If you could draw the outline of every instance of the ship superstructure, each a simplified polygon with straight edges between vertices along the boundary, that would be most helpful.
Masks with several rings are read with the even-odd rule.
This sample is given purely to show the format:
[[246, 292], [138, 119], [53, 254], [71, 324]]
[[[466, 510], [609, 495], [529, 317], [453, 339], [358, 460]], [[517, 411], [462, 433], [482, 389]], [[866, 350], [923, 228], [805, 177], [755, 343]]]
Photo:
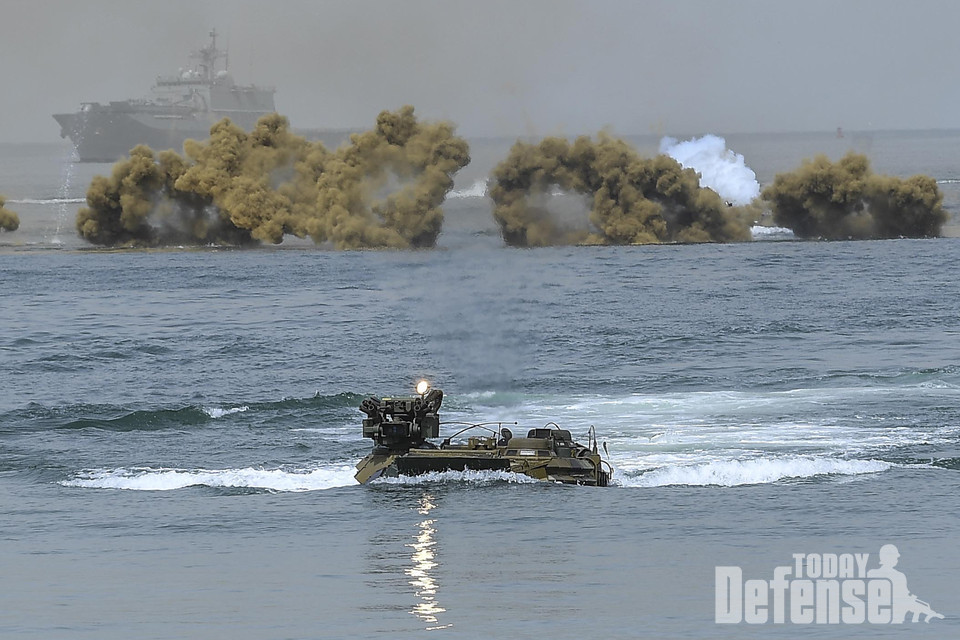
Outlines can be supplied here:
[[[145, 144], [156, 150], [170, 149], [181, 150], [184, 141], [189, 138], [206, 139], [213, 124], [225, 117], [249, 132], [261, 116], [275, 111], [274, 87], [236, 84], [229, 70], [228, 52], [217, 48], [217, 31], [212, 30], [208, 45], [191, 54], [195, 64], [173, 76], [158, 76], [149, 97], [107, 103], [83, 102], [78, 112], [53, 115], [61, 126], [61, 136], [74, 142], [80, 161], [113, 162], [126, 155], [136, 145]], [[313, 136], [328, 145], [337, 144], [348, 136], [348, 132], [334, 131], [327, 132], [319, 131]]]

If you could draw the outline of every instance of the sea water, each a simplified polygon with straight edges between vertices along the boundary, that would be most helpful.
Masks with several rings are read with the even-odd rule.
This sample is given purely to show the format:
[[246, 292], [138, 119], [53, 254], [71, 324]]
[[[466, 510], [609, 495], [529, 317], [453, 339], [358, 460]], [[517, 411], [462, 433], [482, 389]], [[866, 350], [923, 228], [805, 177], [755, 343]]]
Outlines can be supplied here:
[[[34, 638], [656, 637], [667, 638], [957, 636], [960, 623], [958, 513], [960, 489], [960, 288], [955, 273], [960, 251], [958, 239], [834, 242], [758, 241], [731, 245], [511, 249], [502, 246], [484, 192], [484, 175], [509, 145], [480, 140], [446, 208], [444, 231], [435, 250], [333, 252], [302, 242], [249, 250], [102, 251], [92, 249], [70, 231], [88, 181], [110, 165], [64, 164], [69, 148], [35, 145], [0, 147], [6, 205], [21, 215], [21, 230], [0, 237], [0, 636]], [[605, 489], [553, 485], [506, 473], [446, 473], [358, 486], [353, 467], [372, 445], [361, 437], [359, 403], [366, 396], [410, 393], [420, 377], [445, 390], [444, 421], [504, 421], [516, 432], [555, 421], [583, 441], [592, 425], [609, 450], [615, 485]], [[889, 624], [716, 624], [716, 566], [739, 566], [746, 578], [768, 579], [796, 553], [867, 553], [874, 568], [883, 544], [897, 544], [910, 590], [947, 618], [905, 629]], [[748, 136], [728, 141], [764, 183], [820, 150], [835, 156], [858, 143], [882, 173], [934, 175], [954, 214], [960, 152], [952, 134], [876, 134], [842, 142], [828, 136]]]

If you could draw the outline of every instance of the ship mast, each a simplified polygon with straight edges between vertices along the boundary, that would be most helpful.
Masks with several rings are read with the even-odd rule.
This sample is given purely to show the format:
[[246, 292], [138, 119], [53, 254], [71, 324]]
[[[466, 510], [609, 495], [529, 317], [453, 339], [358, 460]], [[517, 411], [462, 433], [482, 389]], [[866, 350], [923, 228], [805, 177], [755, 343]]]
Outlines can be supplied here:
[[217, 32], [214, 28], [209, 34], [211, 38], [211, 45], [202, 48], [198, 51], [191, 53], [191, 58], [198, 58], [200, 62], [199, 66], [202, 70], [202, 75], [204, 80], [209, 83], [213, 83], [215, 76], [215, 66], [216, 60], [222, 58], [226, 60], [227, 56], [227, 52], [218, 50], [216, 44]]

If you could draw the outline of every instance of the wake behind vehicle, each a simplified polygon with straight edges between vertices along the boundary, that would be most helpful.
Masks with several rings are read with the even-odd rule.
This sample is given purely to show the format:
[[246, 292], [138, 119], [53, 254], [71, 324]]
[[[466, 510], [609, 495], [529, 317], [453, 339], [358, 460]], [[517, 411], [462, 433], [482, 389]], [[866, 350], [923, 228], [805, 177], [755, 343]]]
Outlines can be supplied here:
[[[368, 417], [363, 420], [363, 436], [374, 440], [375, 445], [371, 453], [358, 463], [355, 477], [362, 485], [379, 477], [413, 476], [433, 472], [475, 470], [496, 470], [523, 474], [539, 480], [591, 486], [608, 486], [613, 472], [612, 466], [599, 455], [596, 436], [592, 426], [588, 438], [588, 447], [573, 441], [570, 432], [553, 423], [529, 430], [525, 437], [517, 437], [500, 422], [471, 424], [461, 423], [446, 423], [466, 426], [437, 444], [429, 441], [439, 438], [440, 424], [439, 412], [444, 393], [438, 389], [430, 390], [425, 382], [420, 382], [417, 396], [379, 399], [375, 397], [364, 399], [359, 408]], [[454, 443], [452, 439], [471, 431], [483, 431], [485, 435], [468, 435], [465, 442]]]

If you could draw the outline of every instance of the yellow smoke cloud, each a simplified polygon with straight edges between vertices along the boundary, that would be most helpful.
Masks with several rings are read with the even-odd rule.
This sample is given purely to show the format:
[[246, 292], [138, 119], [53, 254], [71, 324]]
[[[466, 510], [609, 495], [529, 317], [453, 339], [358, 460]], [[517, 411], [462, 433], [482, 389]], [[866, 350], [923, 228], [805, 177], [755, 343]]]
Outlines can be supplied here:
[[[645, 159], [624, 141], [602, 135], [596, 140], [580, 136], [572, 144], [561, 138], [546, 138], [536, 145], [517, 141], [507, 158], [493, 170], [490, 194], [494, 202], [494, 215], [506, 244], [526, 247], [577, 243], [614, 244], [641, 244], [671, 242], [729, 242], [750, 240], [750, 212], [743, 208], [727, 206], [713, 190], [699, 187], [699, 174], [665, 155]], [[583, 195], [587, 205], [579, 220], [560, 220], [548, 201], [555, 190]]]
[[14, 231], [18, 229], [20, 223], [19, 218], [16, 213], [4, 207], [5, 201], [4, 196], [0, 195], [0, 230], [5, 231]]
[[338, 249], [373, 247], [433, 247], [444, 219], [440, 206], [453, 185], [453, 175], [470, 161], [467, 142], [456, 136], [450, 123], [423, 124], [416, 119], [413, 108], [406, 106], [395, 112], [382, 111], [373, 130], [352, 136], [349, 143], [332, 152], [291, 132], [287, 119], [277, 113], [262, 117], [249, 134], [225, 119], [212, 126], [209, 140], [185, 142], [184, 157], [169, 150], [158, 155], [145, 146], [133, 149], [130, 157], [116, 164], [111, 178], [95, 177], [87, 192], [88, 207], [78, 212], [77, 227], [80, 235], [95, 244], [145, 246], [180, 244], [282, 242], [284, 236], [310, 237], [319, 244], [331, 242]]
[[[351, 144], [340, 148], [325, 165], [318, 182], [317, 210], [327, 213], [310, 226], [309, 234], [318, 242], [329, 240], [338, 248], [356, 248], [370, 246], [397, 247], [429, 247], [434, 245], [442, 226], [443, 214], [439, 207], [453, 186], [453, 175], [471, 161], [466, 141], [454, 135], [452, 126], [447, 123], [424, 125], [417, 122], [412, 107], [407, 106], [396, 112], [381, 112], [374, 130], [351, 136]], [[392, 183], [399, 185], [388, 194], [383, 191]]]
[[855, 239], [938, 236], [948, 216], [942, 207], [942, 194], [933, 178], [919, 175], [907, 179], [873, 174], [866, 156], [850, 152], [834, 164], [824, 154], [804, 161], [796, 171], [776, 175], [774, 183], [763, 191], [762, 197], [772, 205], [774, 223], [791, 229], [800, 238]]

